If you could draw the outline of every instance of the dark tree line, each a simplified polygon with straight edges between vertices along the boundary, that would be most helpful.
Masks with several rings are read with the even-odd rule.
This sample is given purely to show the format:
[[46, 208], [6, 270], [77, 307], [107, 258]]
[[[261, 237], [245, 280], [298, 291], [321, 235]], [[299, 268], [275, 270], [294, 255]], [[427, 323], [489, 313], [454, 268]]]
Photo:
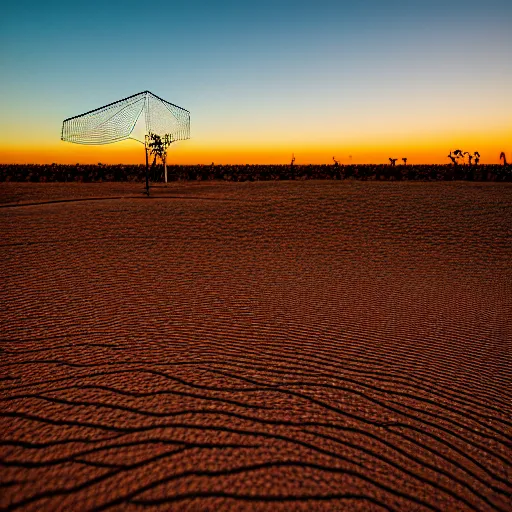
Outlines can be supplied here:
[[[323, 179], [340, 180], [350, 179], [369, 180], [450, 181], [454, 180], [477, 181], [512, 181], [512, 166], [496, 165], [341, 165], [336, 161], [330, 165], [248, 165], [168, 165], [168, 180], [174, 181], [219, 180], [236, 182], [243, 181], [297, 180]], [[107, 165], [103, 164], [87, 165], [72, 165], [50, 164], [46, 165], [26, 164], [0, 164], [0, 181], [27, 182], [143, 182], [145, 178], [145, 165]], [[154, 182], [163, 181], [163, 168], [159, 166], [152, 166], [150, 179]]]

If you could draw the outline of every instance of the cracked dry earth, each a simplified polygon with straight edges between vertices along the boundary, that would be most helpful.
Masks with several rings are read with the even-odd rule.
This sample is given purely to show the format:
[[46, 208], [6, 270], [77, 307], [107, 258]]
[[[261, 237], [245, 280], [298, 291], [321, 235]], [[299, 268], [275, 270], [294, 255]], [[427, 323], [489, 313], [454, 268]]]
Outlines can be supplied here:
[[[512, 473], [512, 185], [487, 183], [379, 183], [323, 182], [223, 183], [174, 184], [154, 190], [153, 198], [142, 198], [138, 184], [0, 184], [1, 216], [0, 505], [1, 510], [107, 510], [406, 511], [511, 511]], [[57, 202], [85, 198], [102, 200]]]

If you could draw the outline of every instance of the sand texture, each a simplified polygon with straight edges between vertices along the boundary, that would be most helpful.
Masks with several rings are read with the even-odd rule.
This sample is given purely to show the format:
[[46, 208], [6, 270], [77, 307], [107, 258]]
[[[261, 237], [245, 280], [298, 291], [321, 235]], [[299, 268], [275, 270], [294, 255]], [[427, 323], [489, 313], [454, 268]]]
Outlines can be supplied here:
[[154, 190], [154, 198], [143, 198], [141, 184], [0, 184], [1, 307], [0, 408], [0, 509], [42, 511], [120, 510], [395, 511], [512, 511], [512, 185], [503, 183], [311, 182], [179, 183]]

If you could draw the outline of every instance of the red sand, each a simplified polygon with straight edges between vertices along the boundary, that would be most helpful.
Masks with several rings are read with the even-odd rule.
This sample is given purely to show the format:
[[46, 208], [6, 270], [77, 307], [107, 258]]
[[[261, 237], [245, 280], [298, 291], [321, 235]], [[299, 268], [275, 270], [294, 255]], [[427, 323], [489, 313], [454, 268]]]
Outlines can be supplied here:
[[[287, 511], [292, 510], [510, 510], [512, 463], [512, 185], [457, 183], [272, 182], [175, 184], [154, 190], [155, 198], [143, 199], [140, 184], [0, 184], [2, 281], [0, 385], [1, 389], [0, 508], [7, 510], [241, 510]], [[110, 196], [125, 199], [38, 204], [29, 203]]]

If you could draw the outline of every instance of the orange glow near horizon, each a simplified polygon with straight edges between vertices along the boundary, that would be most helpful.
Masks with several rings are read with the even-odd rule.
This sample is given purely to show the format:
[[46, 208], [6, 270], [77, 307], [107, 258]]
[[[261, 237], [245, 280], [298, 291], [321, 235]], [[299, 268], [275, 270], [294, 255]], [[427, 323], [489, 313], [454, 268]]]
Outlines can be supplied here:
[[[409, 127], [364, 136], [357, 130], [339, 137], [323, 140], [319, 136], [316, 140], [293, 136], [272, 140], [267, 137], [248, 136], [250, 143], [240, 135], [223, 134], [206, 143], [203, 134], [186, 141], [179, 141], [171, 146], [168, 153], [168, 164], [195, 165], [200, 164], [289, 164], [293, 152], [296, 158], [296, 164], [331, 164], [333, 155], [341, 164], [387, 164], [390, 157], [400, 159], [406, 156], [409, 164], [449, 164], [448, 152], [458, 149], [472, 153], [479, 151], [482, 163], [497, 164], [502, 150], [512, 162], [512, 127], [501, 126], [479, 132], [473, 129], [465, 132], [447, 129], [443, 132], [417, 133], [408, 132]], [[143, 144], [133, 140], [127, 140], [113, 144], [89, 146], [45, 139], [38, 144], [31, 145], [9, 144], [0, 145], [0, 163], [28, 164], [32, 163], [93, 164], [100, 162], [107, 164], [141, 164], [145, 162]]]
[[[446, 134], [435, 136], [426, 136], [417, 142], [410, 137], [385, 136], [379, 137], [380, 142], [371, 141], [362, 143], [354, 138], [350, 140], [347, 136], [345, 144], [311, 142], [307, 143], [292, 140], [282, 143], [259, 141], [249, 144], [240, 141], [232, 144], [220, 143], [200, 144], [193, 140], [179, 142], [172, 146], [168, 153], [168, 163], [188, 165], [213, 163], [220, 164], [289, 164], [293, 152], [296, 158], [296, 164], [331, 164], [333, 155], [341, 164], [371, 164], [388, 163], [388, 157], [398, 158], [407, 157], [410, 164], [445, 164], [450, 162], [447, 156], [450, 150], [461, 149], [472, 153], [477, 151], [482, 155], [481, 163], [498, 164], [500, 151], [504, 151], [508, 158], [512, 162], [512, 129], [505, 131], [492, 131], [481, 134], [470, 133], [451, 137]], [[99, 162], [109, 164], [141, 164], [145, 162], [143, 145], [135, 141], [127, 140], [114, 144], [99, 146], [89, 146], [73, 144], [61, 141], [33, 146], [9, 145], [0, 146], [0, 163], [27, 164], [33, 163], [94, 164]]]

